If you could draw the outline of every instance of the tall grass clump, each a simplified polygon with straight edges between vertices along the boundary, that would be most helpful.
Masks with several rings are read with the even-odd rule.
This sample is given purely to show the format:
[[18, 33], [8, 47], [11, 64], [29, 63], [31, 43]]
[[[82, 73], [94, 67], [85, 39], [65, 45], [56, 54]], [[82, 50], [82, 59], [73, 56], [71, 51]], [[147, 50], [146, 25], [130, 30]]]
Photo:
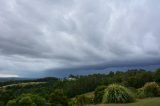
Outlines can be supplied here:
[[132, 94], [126, 87], [116, 84], [112, 84], [110, 85], [109, 85], [105, 91], [103, 98], [103, 103], [129, 103], [134, 101], [135, 100]]
[[159, 96], [159, 85], [155, 82], [149, 82], [145, 84], [143, 88], [144, 90], [145, 96], [148, 97], [154, 97]]
[[159, 85], [155, 82], [147, 82], [143, 87], [138, 89], [137, 92], [137, 97], [140, 98], [151, 97], [155, 97], [160, 96], [160, 89]]
[[[69, 100], [68, 103], [69, 103], [68, 106], [85, 106], [89, 104], [93, 104], [93, 97], [89, 97], [84, 95], [80, 95], [76, 96], [76, 97]], [[56, 104], [55, 106], [57, 106]]]
[[137, 93], [136, 94], [137, 98], [138, 98], [142, 99], [146, 97], [143, 86], [142, 88], [137, 89]]
[[95, 90], [94, 95], [94, 103], [96, 104], [101, 103], [103, 98], [104, 92], [107, 87], [108, 86], [100, 85], [102, 86], [98, 86]]

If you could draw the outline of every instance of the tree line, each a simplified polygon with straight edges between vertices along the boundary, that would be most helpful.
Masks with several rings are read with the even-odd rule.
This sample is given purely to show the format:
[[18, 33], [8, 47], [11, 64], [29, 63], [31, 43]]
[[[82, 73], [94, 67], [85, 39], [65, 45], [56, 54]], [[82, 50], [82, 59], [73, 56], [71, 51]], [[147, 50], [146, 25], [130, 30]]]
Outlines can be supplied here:
[[[141, 88], [145, 83], [150, 82], [155, 82], [160, 83], [160, 69], [158, 69], [154, 71], [147, 71], [143, 69], [134, 69], [124, 72], [122, 71], [110, 72], [107, 74], [96, 74], [81, 76], [74, 75], [70, 75], [69, 77], [62, 79], [51, 77], [32, 80], [28, 80], [22, 81], [24, 80], [18, 81], [14, 81], [0, 82], [0, 103], [2, 103], [5, 105], [11, 100], [16, 100], [13, 102], [17, 101], [19, 104], [19, 99], [16, 98], [18, 98], [25, 94], [37, 95], [44, 98], [47, 102], [48, 103], [57, 104], [55, 103], [60, 104], [66, 106], [67, 102], [69, 99], [85, 93], [93, 91], [99, 86], [104, 85], [102, 86], [107, 86], [110, 84], [116, 83], [129, 88], [136, 88], [134, 89]], [[20, 83], [24, 82], [22, 83], [35, 82], [46, 82], [44, 83], [32, 84], [24, 85]], [[10, 84], [16, 84], [12, 86], [5, 86]], [[37, 96], [31, 96], [30, 99], [34, 98]], [[70, 81], [69, 78], [73, 78]], [[59, 97], [59, 100], [55, 99]]]

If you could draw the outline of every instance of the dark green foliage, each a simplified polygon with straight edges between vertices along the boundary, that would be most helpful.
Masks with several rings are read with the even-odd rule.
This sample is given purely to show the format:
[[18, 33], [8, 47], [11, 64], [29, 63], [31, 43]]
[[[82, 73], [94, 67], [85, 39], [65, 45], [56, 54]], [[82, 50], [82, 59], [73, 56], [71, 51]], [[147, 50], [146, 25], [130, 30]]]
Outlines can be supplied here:
[[5, 106], [4, 102], [2, 101], [0, 101], [0, 106]]
[[76, 106], [77, 104], [76, 98], [73, 98], [69, 100], [68, 105], [71, 106]]
[[92, 97], [88, 97], [84, 95], [78, 95], [80, 96], [76, 96], [75, 98], [69, 100], [69, 106], [83, 106], [87, 104], [93, 104], [93, 98]]
[[47, 102], [45, 99], [37, 95], [28, 94], [24, 94], [22, 95], [17, 98], [13, 100], [10, 100], [7, 104], [7, 106], [46, 106]]
[[144, 92], [147, 97], [154, 97], [159, 95], [159, 85], [155, 82], [148, 82], [150, 83], [146, 83], [144, 86]]
[[124, 75], [122, 83], [124, 83], [124, 85], [130, 87], [139, 88], [143, 86], [146, 82], [150, 82], [153, 81], [153, 73], [148, 71], [142, 70], [144, 69], [141, 69], [137, 70], [129, 70], [125, 73], [121, 75]]
[[95, 89], [94, 96], [95, 94], [94, 98], [94, 102], [95, 104], [103, 102], [102, 101], [103, 96], [104, 94], [104, 90], [108, 87], [103, 85], [101, 86], [99, 86]]
[[146, 96], [144, 90], [144, 88], [140, 88], [138, 89], [137, 90], [137, 97], [142, 99], [143, 98], [147, 97]]
[[16, 100], [10, 100], [7, 104], [6, 106], [17, 106]]
[[59, 89], [56, 89], [50, 96], [49, 100], [51, 104], [51, 106], [68, 106], [68, 100], [66, 96], [64, 95], [63, 90]]
[[66, 80], [63, 82], [63, 86], [62, 87], [64, 91], [65, 94], [69, 97], [75, 97], [76, 95], [80, 95], [87, 92], [94, 91], [97, 86], [101, 85], [108, 84], [108, 81], [106, 75], [102, 74], [92, 74], [94, 75], [82, 76], [77, 77], [77, 79], [73, 81], [70, 81]]
[[20, 98], [20, 100], [18, 100], [18, 105], [21, 106], [31, 106], [33, 103], [32, 99], [28, 96]]
[[160, 67], [159, 70], [158, 68], [154, 74], [154, 81], [160, 83]]
[[93, 98], [90, 98], [83, 95], [79, 95], [81, 96], [77, 96], [76, 99], [76, 104], [79, 106], [84, 106], [84, 105], [93, 103]]
[[51, 103], [46, 103], [45, 106], [51, 106]]
[[137, 92], [137, 97], [140, 98], [151, 97], [155, 97], [160, 96], [160, 89], [159, 85], [155, 82], [149, 82], [147, 83], [143, 86], [143, 87], [138, 89]]
[[131, 93], [128, 89], [120, 85], [116, 84], [112, 84], [110, 85], [109, 85], [105, 91], [103, 98], [103, 103], [127, 103], [135, 101], [134, 100], [134, 98]]

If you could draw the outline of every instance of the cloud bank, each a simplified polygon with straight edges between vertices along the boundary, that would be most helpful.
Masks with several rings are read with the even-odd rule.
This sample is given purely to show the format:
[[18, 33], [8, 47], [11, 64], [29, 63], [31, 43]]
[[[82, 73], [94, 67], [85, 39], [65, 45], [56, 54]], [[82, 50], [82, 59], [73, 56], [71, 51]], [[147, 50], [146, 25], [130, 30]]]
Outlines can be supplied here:
[[139, 65], [151, 65], [160, 63], [160, 25], [160, 11], [159, 0], [119, 0], [70, 0], [69, 1], [63, 0], [31, 0], [1, 0], [0, 4], [0, 72], [2, 74], [26, 76], [27, 73], [38, 72], [49, 69], [62, 69], [74, 67], [76, 72], [76, 67], [93, 67], [108, 66]]

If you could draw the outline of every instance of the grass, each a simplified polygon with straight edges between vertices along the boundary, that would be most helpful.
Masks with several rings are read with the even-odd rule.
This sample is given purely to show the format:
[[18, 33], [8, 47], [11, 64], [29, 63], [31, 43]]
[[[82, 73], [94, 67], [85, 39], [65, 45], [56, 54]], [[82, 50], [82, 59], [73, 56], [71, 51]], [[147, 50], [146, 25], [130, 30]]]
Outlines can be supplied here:
[[32, 85], [45, 84], [47, 82], [25, 82], [27, 83], [23, 83], [13, 84], [7, 85], [0, 87], [1, 88], [3, 88], [15, 86], [20, 85], [18, 86], [23, 86], [23, 87], [28, 85]]
[[160, 98], [156, 97], [158, 98], [152, 98], [140, 99], [133, 103], [123, 104], [105, 104], [91, 105], [85, 105], [88, 106], [160, 106]]

